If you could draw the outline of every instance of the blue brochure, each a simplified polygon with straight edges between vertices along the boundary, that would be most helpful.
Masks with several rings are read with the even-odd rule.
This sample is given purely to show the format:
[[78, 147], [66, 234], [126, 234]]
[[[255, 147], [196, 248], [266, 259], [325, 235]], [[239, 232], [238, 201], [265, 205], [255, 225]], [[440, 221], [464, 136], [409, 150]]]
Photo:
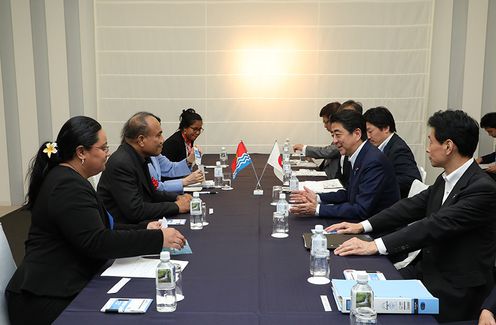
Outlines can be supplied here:
[[192, 254], [192, 251], [188, 241], [186, 241], [186, 242], [182, 249], [164, 248], [163, 247], [162, 251], [169, 251], [170, 253], [170, 255], [179, 255], [188, 254]]

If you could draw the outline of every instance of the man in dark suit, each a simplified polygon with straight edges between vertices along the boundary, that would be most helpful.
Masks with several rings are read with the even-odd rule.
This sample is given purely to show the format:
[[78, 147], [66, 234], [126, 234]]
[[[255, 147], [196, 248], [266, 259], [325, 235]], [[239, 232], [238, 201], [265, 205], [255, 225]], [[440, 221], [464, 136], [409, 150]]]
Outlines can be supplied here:
[[292, 205], [291, 213], [345, 219], [365, 220], [374, 214], [390, 206], [399, 199], [399, 190], [391, 163], [381, 152], [366, 140], [365, 121], [360, 113], [350, 110], [343, 110], [331, 117], [331, 131], [333, 135], [333, 142], [343, 155], [348, 156], [351, 166], [351, 173], [347, 189], [331, 193], [324, 193], [317, 195], [309, 189], [295, 192], [291, 195], [291, 200], [297, 203]]
[[122, 143], [116, 151], [109, 158], [98, 185], [98, 192], [102, 199], [106, 208], [119, 223], [130, 224], [136, 224], [151, 219], [155, 219], [172, 216], [189, 211], [190, 195], [178, 195], [162, 191], [157, 191], [153, 185], [149, 172], [148, 165], [150, 156], [155, 156], [161, 153], [163, 141], [162, 131], [159, 118], [148, 112], [140, 112], [135, 114], [125, 123], [122, 133]]
[[369, 142], [380, 149], [392, 163], [400, 189], [401, 198], [407, 197], [412, 183], [415, 179], [422, 180], [413, 154], [411, 150], [404, 140], [396, 134], [395, 122], [392, 114], [387, 108], [380, 106], [368, 110], [363, 114], [366, 122], [367, 134]]
[[[339, 160], [341, 156], [338, 149], [333, 144], [323, 147], [300, 144], [293, 145], [293, 151], [301, 151], [304, 156], [319, 159], [324, 159], [318, 169], [326, 172], [327, 178], [332, 179], [337, 178], [339, 164]], [[322, 119], [323, 124], [325, 129], [330, 132], [330, 124], [329, 117], [337, 112], [341, 104], [338, 102], [332, 102], [325, 105], [320, 111], [319, 115]]]
[[[485, 114], [481, 119], [480, 127], [484, 129], [490, 137], [496, 138], [496, 112], [495, 112]], [[491, 164], [484, 170], [496, 181], [496, 152], [492, 152], [476, 159], [477, 163], [482, 164]]]
[[386, 232], [390, 233], [371, 242], [365, 242], [354, 238], [344, 243], [334, 251], [338, 255], [354, 255], [393, 254], [412, 251], [422, 248], [421, 254], [407, 267], [399, 271], [404, 277], [421, 279], [429, 291], [439, 299], [440, 305], [439, 321], [459, 321], [477, 318], [482, 303], [494, 284], [493, 271], [496, 249], [496, 184], [478, 166], [472, 157], [477, 146], [479, 133], [477, 122], [462, 111], [451, 111], [436, 112], [429, 120], [430, 131], [427, 152], [433, 167], [443, 167], [444, 171], [432, 186], [413, 197], [404, 199], [394, 205], [363, 222], [355, 224], [345, 222], [330, 226], [327, 230], [341, 233]]

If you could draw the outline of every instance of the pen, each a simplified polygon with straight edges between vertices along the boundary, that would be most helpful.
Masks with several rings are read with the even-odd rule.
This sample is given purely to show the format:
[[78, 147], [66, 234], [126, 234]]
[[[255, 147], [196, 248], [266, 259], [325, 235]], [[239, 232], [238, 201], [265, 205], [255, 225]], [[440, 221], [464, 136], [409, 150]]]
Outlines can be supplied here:
[[215, 191], [200, 191], [199, 194], [216, 194], [219, 192]]

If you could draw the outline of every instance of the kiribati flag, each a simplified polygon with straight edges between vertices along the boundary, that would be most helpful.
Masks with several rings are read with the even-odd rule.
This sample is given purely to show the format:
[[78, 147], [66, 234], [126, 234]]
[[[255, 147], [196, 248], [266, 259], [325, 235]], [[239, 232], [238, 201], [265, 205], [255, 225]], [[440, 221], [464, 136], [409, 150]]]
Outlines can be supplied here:
[[243, 142], [241, 140], [239, 144], [236, 151], [236, 155], [232, 163], [231, 167], [233, 175], [233, 180], [234, 180], [239, 172], [246, 167], [252, 163], [252, 161]]

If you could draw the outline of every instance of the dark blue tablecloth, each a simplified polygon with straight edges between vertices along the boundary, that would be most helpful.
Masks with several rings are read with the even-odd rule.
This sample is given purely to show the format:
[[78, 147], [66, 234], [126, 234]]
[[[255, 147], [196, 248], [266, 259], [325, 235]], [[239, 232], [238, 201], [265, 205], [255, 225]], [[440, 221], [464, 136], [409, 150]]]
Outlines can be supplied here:
[[[256, 196], [252, 193], [256, 183], [252, 168], [248, 166], [233, 182], [234, 191], [221, 191], [215, 195], [201, 195], [208, 207], [214, 209], [214, 214], [209, 216], [210, 225], [199, 231], [191, 231], [188, 224], [177, 228], [186, 235], [194, 253], [173, 258], [190, 261], [183, 273], [183, 290], [186, 298], [178, 304], [175, 313], [158, 313], [153, 302], [146, 314], [140, 315], [104, 314], [99, 311], [110, 297], [128, 297], [155, 298], [155, 279], [132, 279], [116, 294], [105, 294], [120, 278], [96, 276], [59, 317], [54, 324], [125, 324], [148, 323], [173, 324], [248, 324], [348, 324], [348, 315], [338, 312], [329, 285], [319, 286], [308, 284], [309, 252], [303, 247], [302, 233], [307, 232], [317, 224], [329, 225], [335, 221], [310, 217], [300, 217], [290, 216], [290, 237], [285, 239], [275, 239], [270, 236], [272, 227], [272, 213], [276, 208], [270, 205], [272, 184], [277, 184], [270, 165], [262, 181], [264, 196]], [[331, 255], [331, 274], [333, 278], [343, 278], [343, 268], [381, 270], [388, 279], [401, 279], [400, 275], [386, 258], [381, 256], [361, 257], [340, 257]], [[378, 324], [438, 324], [433, 317], [424, 315], [379, 315]], [[266, 161], [267, 155], [253, 155], [259, 174]], [[319, 295], [327, 295], [332, 307], [333, 312], [325, 312]], [[184, 214], [182, 218], [190, 217]]]

